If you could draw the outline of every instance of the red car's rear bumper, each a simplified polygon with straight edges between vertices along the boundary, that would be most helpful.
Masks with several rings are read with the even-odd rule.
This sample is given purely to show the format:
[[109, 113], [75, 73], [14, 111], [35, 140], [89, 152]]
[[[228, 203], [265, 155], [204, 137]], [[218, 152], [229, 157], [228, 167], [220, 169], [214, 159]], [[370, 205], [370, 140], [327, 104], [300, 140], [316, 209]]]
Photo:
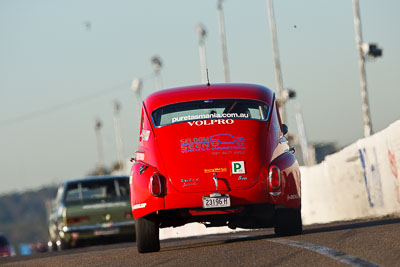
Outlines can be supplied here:
[[[262, 203], [267, 203], [270, 201], [267, 190], [267, 184], [265, 178], [264, 181], [260, 181], [250, 188], [241, 190], [221, 191], [218, 193], [229, 195], [230, 197], [231, 206], [237, 206], [253, 204]], [[182, 193], [174, 190], [171, 185], [168, 189], [168, 192], [165, 197], [165, 209], [195, 208], [201, 208], [203, 204], [202, 200], [204, 196], [208, 196], [216, 191], [202, 192]]]

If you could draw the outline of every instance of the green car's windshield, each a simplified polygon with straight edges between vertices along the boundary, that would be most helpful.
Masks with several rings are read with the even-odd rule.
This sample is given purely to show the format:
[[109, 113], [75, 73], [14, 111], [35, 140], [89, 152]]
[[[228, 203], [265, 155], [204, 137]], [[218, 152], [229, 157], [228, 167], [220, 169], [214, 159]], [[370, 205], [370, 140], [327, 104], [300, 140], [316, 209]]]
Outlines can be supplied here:
[[65, 203], [82, 202], [90, 202], [102, 199], [110, 199], [119, 197], [123, 197], [125, 198], [129, 197], [129, 183], [128, 179], [115, 179], [95, 180], [83, 181], [74, 183], [70, 183], [67, 185], [64, 199]]
[[175, 123], [198, 120], [217, 119], [242, 119], [263, 120], [268, 120], [269, 110], [269, 106], [265, 103], [259, 101], [243, 99], [209, 99], [205, 100], [184, 102], [172, 104], [158, 108], [152, 112], [152, 119], [155, 126], [162, 126]]

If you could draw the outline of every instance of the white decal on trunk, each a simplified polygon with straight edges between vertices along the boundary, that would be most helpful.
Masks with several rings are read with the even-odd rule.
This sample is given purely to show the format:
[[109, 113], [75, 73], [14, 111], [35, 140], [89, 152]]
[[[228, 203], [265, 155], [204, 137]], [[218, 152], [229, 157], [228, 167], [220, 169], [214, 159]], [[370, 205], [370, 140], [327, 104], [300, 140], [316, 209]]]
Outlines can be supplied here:
[[147, 204], [148, 203], [139, 203], [141, 204], [136, 204], [133, 206], [132, 207], [133, 210], [138, 209], [145, 208]]
[[247, 173], [245, 171], [245, 165], [244, 161], [232, 161], [231, 164], [231, 170], [232, 174], [243, 174]]
[[229, 125], [234, 123], [234, 120], [232, 119], [214, 119], [212, 120], [204, 120], [192, 121], [186, 122], [191, 126], [201, 126], [218, 125], [224, 125], [228, 124]]

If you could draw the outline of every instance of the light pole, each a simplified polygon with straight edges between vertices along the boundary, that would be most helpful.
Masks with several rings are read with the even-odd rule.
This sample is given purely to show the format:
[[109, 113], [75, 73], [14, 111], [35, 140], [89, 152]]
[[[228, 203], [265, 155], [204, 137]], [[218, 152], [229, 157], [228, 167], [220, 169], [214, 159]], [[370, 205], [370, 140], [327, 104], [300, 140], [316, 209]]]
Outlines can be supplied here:
[[205, 28], [204, 25], [200, 24], [197, 24], [196, 29], [199, 35], [199, 46], [200, 64], [201, 70], [202, 82], [204, 85], [207, 81], [207, 62], [206, 55], [205, 40], [207, 33]]
[[223, 60], [224, 74], [225, 82], [228, 83], [230, 82], [230, 74], [228, 60], [227, 52], [226, 37], [225, 29], [224, 16], [222, 4], [223, 0], [218, 0], [217, 8], [218, 10], [219, 28], [221, 43]]
[[114, 124], [116, 141], [116, 145], [118, 158], [119, 164], [119, 169], [122, 170], [124, 166], [124, 157], [123, 144], [121, 131], [120, 124], [120, 110], [121, 106], [119, 102], [115, 99], [113, 103], [114, 107]]
[[354, 21], [355, 29], [356, 46], [359, 56], [359, 66], [360, 76], [361, 94], [362, 108], [364, 127], [364, 137], [369, 137], [372, 133], [372, 124], [370, 114], [368, 99], [367, 85], [366, 74], [365, 62], [366, 56], [374, 57], [374, 58], [382, 56], [382, 49], [378, 48], [376, 44], [363, 43], [362, 35], [362, 31], [359, 7], [359, 0], [353, 0]]
[[104, 170], [103, 159], [103, 148], [101, 134], [102, 123], [100, 119], [96, 118], [95, 121], [95, 129], [97, 145], [98, 159], [98, 173], [99, 175], [103, 175], [104, 173], [103, 168]]
[[161, 70], [162, 64], [161, 59], [158, 55], [154, 55], [151, 59], [151, 63], [152, 63], [154, 69], [156, 82], [157, 90], [161, 90], [163, 87], [162, 79], [161, 74]]
[[133, 80], [131, 84], [131, 88], [136, 95], [139, 101], [142, 102], [141, 93], [141, 92], [143, 85], [142, 79], [138, 78], [137, 78], [133, 79]]
[[[276, 85], [278, 90], [278, 96], [277, 98], [278, 100], [282, 99], [283, 95], [283, 81], [281, 71], [281, 67], [280, 63], [278, 45], [276, 29], [274, 13], [273, 6], [273, 0], [267, 0], [269, 17], [269, 22], [271, 34], [272, 43], [274, 60], [275, 74]], [[279, 105], [282, 122], [287, 123], [286, 118], [286, 114], [285, 101], [278, 101]]]
[[353, 0], [354, 21], [356, 38], [357, 48], [359, 56], [360, 83], [361, 87], [361, 91], [362, 109], [364, 125], [364, 137], [370, 136], [372, 132], [372, 126], [370, 116], [368, 100], [367, 89], [366, 75], [365, 64], [365, 59], [362, 48], [362, 40], [361, 23], [359, 11], [359, 0]]

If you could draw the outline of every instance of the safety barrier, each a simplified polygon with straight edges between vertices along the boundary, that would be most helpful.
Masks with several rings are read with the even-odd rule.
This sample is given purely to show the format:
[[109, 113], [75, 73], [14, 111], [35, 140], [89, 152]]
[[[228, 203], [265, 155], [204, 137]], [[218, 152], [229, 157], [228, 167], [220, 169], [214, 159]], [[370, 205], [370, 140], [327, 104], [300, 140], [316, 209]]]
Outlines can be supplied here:
[[400, 121], [396, 121], [385, 129], [367, 138], [362, 139], [334, 154], [326, 157], [322, 163], [309, 167], [301, 167], [302, 183], [302, 215], [304, 224], [325, 223], [329, 222], [383, 216], [400, 212], [400, 184], [399, 180], [400, 154]]

